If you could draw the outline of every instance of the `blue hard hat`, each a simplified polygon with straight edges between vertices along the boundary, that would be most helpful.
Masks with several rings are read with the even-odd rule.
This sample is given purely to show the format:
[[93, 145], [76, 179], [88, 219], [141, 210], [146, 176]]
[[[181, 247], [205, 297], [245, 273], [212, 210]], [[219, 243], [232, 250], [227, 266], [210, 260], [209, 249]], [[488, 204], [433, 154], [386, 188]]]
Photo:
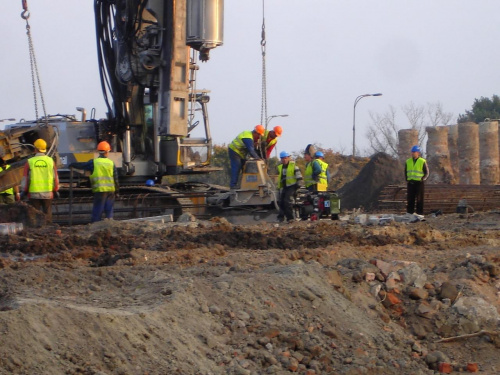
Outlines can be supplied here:
[[411, 148], [411, 152], [417, 152], [421, 153], [421, 150], [419, 146], [417, 145], [416, 145]]
[[315, 153], [315, 157], [324, 157], [324, 153], [322, 151], [318, 151]]
[[154, 180], [150, 179], [149, 178], [146, 182], [146, 186], [149, 186], [150, 187], [155, 185]]
[[290, 155], [289, 153], [285, 151], [281, 151], [279, 157], [280, 155], [280, 159], [281, 158], [289, 157]]

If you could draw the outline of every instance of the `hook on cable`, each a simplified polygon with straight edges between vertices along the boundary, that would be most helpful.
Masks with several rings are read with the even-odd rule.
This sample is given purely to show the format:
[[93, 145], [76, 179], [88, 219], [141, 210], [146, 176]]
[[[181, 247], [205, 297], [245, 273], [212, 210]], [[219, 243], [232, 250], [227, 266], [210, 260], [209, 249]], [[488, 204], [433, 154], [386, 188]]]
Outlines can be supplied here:
[[22, 4], [23, 12], [21, 13], [21, 17], [25, 20], [26, 20], [30, 17], [30, 13], [28, 9], [28, 7], [27, 0], [22, 0]]

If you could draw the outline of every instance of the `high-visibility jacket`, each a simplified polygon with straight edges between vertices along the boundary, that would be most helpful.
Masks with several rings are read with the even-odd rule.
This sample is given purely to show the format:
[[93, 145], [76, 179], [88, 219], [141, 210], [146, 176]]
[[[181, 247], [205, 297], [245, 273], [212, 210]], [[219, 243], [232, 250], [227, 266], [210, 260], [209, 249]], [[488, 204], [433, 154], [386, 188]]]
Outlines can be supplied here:
[[313, 180], [312, 174], [313, 176], [313, 162], [310, 162], [306, 164], [306, 165], [304, 177], [304, 184], [306, 188], [307, 188], [315, 184], [317, 182]]
[[268, 130], [266, 130], [264, 135], [263, 138], [265, 141], [266, 139], [266, 151], [272, 146], [276, 144], [278, 139], [276, 137], [268, 142], [267, 141], [269, 134], [270, 131]]
[[407, 159], [406, 164], [406, 177], [407, 181], [421, 181], [424, 176], [424, 165], [426, 162], [426, 160], [420, 157], [419, 157], [415, 160], [412, 158]]
[[92, 193], [101, 192], [115, 192], [114, 173], [114, 165], [113, 161], [108, 158], [103, 157], [99, 157], [94, 159], [94, 168], [93, 172], [90, 176], [92, 188]]
[[253, 138], [252, 131], [244, 131], [238, 135], [232, 142], [229, 146], [229, 148], [233, 150], [235, 152], [243, 159], [245, 159], [248, 151], [246, 146], [243, 141], [243, 139], [250, 139], [253, 143]]
[[29, 186], [28, 191], [31, 193], [48, 193], [53, 191], [54, 187], [54, 162], [52, 158], [46, 155], [41, 155], [39, 156], [35, 156], [29, 159], [28, 160], [30, 171]]
[[328, 164], [322, 160], [320, 159], [315, 159], [315, 161], [319, 163], [321, 167], [321, 172], [317, 178], [318, 178], [317, 185], [317, 191], [327, 191], [328, 186], [327, 175]]
[[286, 173], [285, 186], [283, 185], [282, 174], [283, 168], [283, 164], [278, 165], [279, 179], [278, 184], [278, 188], [281, 188], [291, 186], [295, 184], [297, 184], [297, 179], [295, 173], [295, 166], [296, 168], [295, 162], [290, 161], [286, 169]]
[[[13, 195], [14, 193], [14, 188], [10, 188], [4, 191], [0, 192], [0, 194], [6, 194]], [[0, 172], [1, 172], [10, 168], [10, 165], [6, 165], [5, 168], [0, 167]]]

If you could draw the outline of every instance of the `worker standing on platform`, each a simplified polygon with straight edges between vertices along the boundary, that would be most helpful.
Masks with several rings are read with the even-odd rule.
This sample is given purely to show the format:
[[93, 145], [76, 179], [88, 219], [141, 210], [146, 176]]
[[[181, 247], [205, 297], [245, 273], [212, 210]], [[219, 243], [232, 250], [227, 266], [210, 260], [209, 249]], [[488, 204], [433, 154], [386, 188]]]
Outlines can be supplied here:
[[[423, 215], [424, 203], [424, 181], [429, 177], [429, 169], [425, 159], [421, 157], [421, 151], [420, 146], [416, 145], [411, 148], [411, 158], [407, 159], [405, 165], [405, 178], [407, 182], [407, 213], [421, 215]], [[416, 212], [415, 209], [415, 200], [416, 202]]]
[[290, 154], [283, 150], [280, 154], [281, 163], [278, 167], [278, 188], [280, 191], [278, 220], [283, 222], [285, 217], [289, 223], [294, 220], [293, 199], [303, 179], [299, 168], [294, 161], [290, 161]]
[[265, 132], [265, 128], [261, 125], [257, 125], [253, 131], [244, 131], [237, 136], [231, 143], [228, 148], [231, 171], [230, 182], [230, 189], [236, 189], [238, 183], [239, 175], [245, 163], [247, 156], [257, 159], [261, 159], [255, 149], [254, 144], [258, 142], [260, 138]]
[[47, 222], [52, 223], [52, 202], [54, 195], [58, 195], [59, 186], [59, 182], [56, 164], [52, 158], [46, 155], [47, 142], [42, 139], [38, 139], [34, 142], [34, 146], [37, 152], [35, 156], [31, 157], [25, 165], [21, 186], [22, 193], [28, 197], [30, 205], [43, 212], [46, 216]]
[[98, 144], [97, 149], [99, 153], [99, 157], [86, 162], [70, 164], [68, 167], [89, 171], [91, 184], [94, 195], [92, 214], [91, 218], [91, 222], [96, 222], [101, 220], [103, 211], [107, 219], [113, 219], [114, 202], [119, 190], [119, 185], [117, 169], [113, 161], [108, 158], [108, 153], [112, 150], [108, 142], [103, 141]]
[[[11, 204], [16, 202], [14, 201], [19, 201], [20, 197], [19, 186], [15, 185], [17, 186], [15, 186], [4, 191], [0, 192], [0, 204]], [[10, 168], [10, 165], [5, 163], [4, 159], [0, 157], [0, 172], [4, 171]]]
[[277, 138], [281, 136], [283, 131], [281, 126], [275, 126], [272, 131], [266, 130], [263, 136], [259, 140], [256, 147], [258, 154], [264, 159], [269, 159], [272, 151], [277, 143]]

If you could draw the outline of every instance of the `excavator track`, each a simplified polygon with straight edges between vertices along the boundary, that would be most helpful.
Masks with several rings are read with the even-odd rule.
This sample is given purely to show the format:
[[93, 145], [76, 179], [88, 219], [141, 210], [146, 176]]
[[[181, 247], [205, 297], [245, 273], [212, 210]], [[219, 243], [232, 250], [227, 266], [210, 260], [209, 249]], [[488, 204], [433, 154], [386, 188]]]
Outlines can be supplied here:
[[[184, 192], [165, 186], [148, 187], [144, 186], [121, 186], [119, 196], [115, 199], [114, 214], [114, 220], [124, 220], [156, 216], [171, 215], [174, 222], [182, 213], [189, 212], [196, 216], [205, 217], [211, 216], [207, 211], [206, 198], [219, 192], [215, 190], [194, 191]], [[53, 222], [62, 225], [85, 224], [90, 223], [93, 201], [93, 195], [90, 188], [75, 188], [71, 190], [66, 186], [62, 186], [60, 190], [61, 198], [53, 200]]]
[[[124, 220], [171, 215], [174, 222], [184, 213], [190, 213], [199, 219], [208, 219], [215, 216], [227, 218], [232, 223], [243, 223], [261, 221], [274, 221], [277, 213], [273, 205], [231, 207], [224, 204], [214, 205], [206, 202], [213, 201], [214, 196], [225, 197], [231, 194], [227, 188], [215, 185], [188, 182], [175, 184], [170, 186], [159, 185], [150, 187], [141, 185], [120, 186], [120, 195], [115, 199], [114, 214], [114, 220]], [[70, 190], [67, 184], [63, 184], [60, 189], [60, 198], [53, 201], [53, 222], [62, 225], [73, 225], [90, 223], [93, 201], [93, 195], [90, 188], [74, 188]]]

